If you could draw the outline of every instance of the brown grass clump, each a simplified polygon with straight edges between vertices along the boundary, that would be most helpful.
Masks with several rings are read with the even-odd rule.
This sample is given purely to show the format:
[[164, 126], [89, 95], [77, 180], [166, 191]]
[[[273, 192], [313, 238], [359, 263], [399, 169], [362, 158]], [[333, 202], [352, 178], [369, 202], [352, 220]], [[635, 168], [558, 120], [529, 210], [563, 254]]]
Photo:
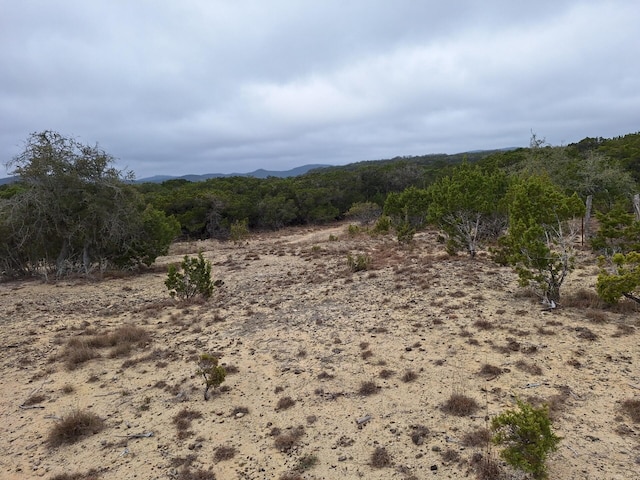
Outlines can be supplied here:
[[604, 302], [600, 298], [595, 291], [583, 288], [574, 292], [563, 295], [562, 306], [566, 308], [593, 309], [599, 309], [604, 307]]
[[372, 395], [378, 393], [378, 388], [377, 384], [373, 381], [366, 381], [361, 384], [361, 385], [358, 391], [359, 394], [366, 396]]
[[72, 444], [82, 439], [83, 437], [100, 432], [104, 427], [104, 421], [94, 413], [76, 409], [53, 426], [50, 432], [47, 440], [50, 446], [55, 447], [68, 444]]
[[499, 480], [503, 478], [503, 471], [500, 462], [491, 456], [484, 456], [479, 453], [473, 456], [471, 462], [476, 472], [476, 476], [477, 480]]
[[384, 369], [379, 372], [379, 377], [383, 379], [387, 379], [392, 377], [395, 373], [393, 370], [388, 369]]
[[629, 399], [622, 402], [622, 410], [631, 418], [634, 423], [640, 423], [640, 399]]
[[65, 473], [56, 475], [50, 478], [50, 480], [98, 480], [101, 473], [94, 469], [92, 469], [84, 473], [72, 473], [74, 474]]
[[288, 396], [279, 399], [276, 406], [276, 410], [285, 410], [295, 405], [295, 400]]
[[532, 363], [527, 362], [523, 360], [520, 360], [515, 363], [515, 367], [522, 371], [523, 371], [532, 375], [542, 375], [543, 372], [541, 367]]
[[92, 359], [100, 357], [100, 355], [95, 348], [90, 346], [85, 340], [77, 338], [73, 338], [68, 343], [60, 356], [65, 360], [65, 365], [68, 370], [74, 370], [82, 364]]
[[441, 455], [444, 462], [453, 463], [453, 462], [457, 462], [459, 461], [461, 457], [459, 452], [450, 448], [447, 449], [441, 452]]
[[473, 325], [479, 329], [482, 330], [490, 330], [494, 328], [495, 328], [495, 326], [492, 322], [482, 319], [475, 321]]
[[220, 446], [215, 449], [214, 458], [214, 462], [219, 462], [232, 459], [236, 455], [237, 451], [236, 447], [228, 446]]
[[274, 442], [275, 448], [282, 452], [289, 452], [298, 442], [303, 435], [304, 435], [305, 431], [303, 426], [299, 426], [289, 431], [284, 433], [278, 433], [275, 437]]
[[476, 400], [466, 395], [459, 393], [453, 393], [443, 405], [442, 410], [447, 413], [457, 416], [466, 416], [471, 415], [479, 409], [479, 405]]
[[374, 468], [382, 468], [387, 467], [392, 465], [392, 458], [388, 451], [387, 451], [385, 447], [377, 447], [372, 454], [370, 460], [369, 464]]
[[491, 440], [491, 435], [490, 431], [486, 428], [483, 427], [467, 433], [463, 436], [461, 440], [461, 444], [466, 447], [483, 447], [489, 444]]
[[478, 374], [479, 375], [486, 378], [491, 378], [496, 377], [502, 373], [504, 373], [503, 372], [502, 368], [492, 365], [488, 364], [484, 364], [481, 368]]
[[36, 405], [41, 403], [46, 400], [47, 396], [40, 394], [36, 394], [32, 395], [23, 402], [22, 406], [27, 406]]
[[415, 371], [411, 370], [407, 370], [400, 379], [404, 382], [407, 383], [415, 381], [418, 377], [418, 375]]
[[184, 408], [175, 415], [173, 419], [173, 422], [181, 437], [187, 436], [185, 432], [191, 427], [192, 420], [202, 418], [202, 413], [197, 411], [191, 410], [187, 408]]

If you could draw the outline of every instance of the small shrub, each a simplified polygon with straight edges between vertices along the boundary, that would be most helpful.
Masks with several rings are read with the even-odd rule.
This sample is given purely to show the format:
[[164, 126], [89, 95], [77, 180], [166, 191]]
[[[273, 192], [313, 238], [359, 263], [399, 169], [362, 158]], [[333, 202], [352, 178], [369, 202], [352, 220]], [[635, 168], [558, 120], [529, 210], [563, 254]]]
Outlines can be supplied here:
[[360, 227], [356, 225], [352, 224], [351, 223], [348, 227], [348, 231], [347, 229], [349, 235], [352, 236], [358, 235], [361, 231]]
[[444, 412], [457, 416], [466, 416], [471, 415], [479, 409], [479, 406], [476, 400], [470, 397], [460, 393], [453, 393], [445, 403], [442, 408]]
[[348, 253], [347, 260], [347, 266], [351, 272], [355, 272], [367, 270], [371, 267], [371, 257], [367, 255], [363, 254], [357, 254], [354, 258], [354, 256]]
[[67, 444], [73, 444], [89, 434], [94, 434], [100, 432], [104, 427], [104, 421], [94, 413], [76, 409], [57, 423], [53, 427], [48, 436], [48, 443], [54, 447]]
[[230, 229], [230, 238], [235, 244], [239, 244], [244, 241], [249, 237], [248, 219], [241, 220], [236, 220], [231, 224]]
[[390, 232], [392, 225], [391, 218], [387, 216], [380, 216], [376, 222], [373, 228], [372, 233], [377, 234], [386, 234]]
[[226, 371], [223, 366], [218, 366], [218, 359], [216, 356], [209, 354], [203, 354], [199, 357], [197, 373], [202, 376], [205, 384], [204, 398], [208, 401], [209, 395], [209, 390], [211, 387], [216, 388], [224, 381], [226, 375]]
[[545, 464], [548, 453], [555, 451], [560, 440], [552, 431], [548, 408], [546, 405], [540, 408], [535, 408], [527, 403], [517, 400], [518, 410], [509, 410], [492, 419], [491, 428], [494, 433], [493, 443], [506, 446], [499, 454], [507, 463], [515, 468], [531, 474], [537, 479], [547, 478], [546, 466]]
[[186, 254], [181, 265], [182, 273], [180, 273], [175, 265], [170, 265], [167, 278], [165, 284], [172, 298], [177, 297], [181, 300], [187, 300], [199, 295], [205, 298], [209, 298], [212, 294], [215, 286], [211, 279], [211, 263], [203, 257], [202, 252], [200, 252], [197, 258], [189, 257]]
[[369, 464], [374, 468], [381, 468], [388, 467], [392, 465], [392, 458], [388, 451], [387, 451], [385, 447], [377, 447], [372, 454], [370, 460]]
[[379, 372], [379, 377], [383, 379], [387, 379], [391, 377], [395, 374], [395, 371], [388, 369], [384, 369]]

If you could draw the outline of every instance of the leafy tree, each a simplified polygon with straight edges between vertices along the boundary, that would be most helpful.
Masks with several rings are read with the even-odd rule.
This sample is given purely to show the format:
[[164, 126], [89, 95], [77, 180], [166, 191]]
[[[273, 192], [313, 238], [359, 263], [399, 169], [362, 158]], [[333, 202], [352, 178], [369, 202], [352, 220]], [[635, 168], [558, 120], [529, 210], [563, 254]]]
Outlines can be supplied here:
[[[620, 253], [614, 254], [611, 260], [615, 267], [615, 272], [612, 273], [603, 268], [598, 276], [596, 287], [598, 295], [604, 300], [609, 303], [617, 303], [623, 296], [640, 304], [640, 252], [634, 251], [626, 254]], [[604, 267], [604, 258], [600, 258], [601, 267]]]
[[502, 249], [499, 255], [508, 263], [514, 266], [519, 276], [520, 284], [524, 286], [531, 285], [537, 287], [545, 303], [553, 307], [560, 300], [560, 288], [566, 277], [574, 267], [573, 244], [576, 233], [569, 220], [584, 214], [585, 206], [577, 195], [566, 196], [545, 177], [529, 177], [514, 183], [509, 189], [506, 196], [506, 202], [509, 214], [509, 224], [507, 233], [501, 240]]
[[499, 213], [497, 206], [504, 195], [507, 187], [507, 176], [501, 171], [496, 171], [492, 174], [484, 173], [480, 167], [464, 163], [453, 170], [452, 174], [437, 181], [427, 189], [430, 199], [428, 207], [428, 221], [443, 230], [448, 236], [447, 250], [451, 253], [455, 253], [464, 247], [471, 257], [475, 256], [480, 242], [498, 235], [506, 224], [506, 216]]
[[204, 258], [201, 251], [196, 258], [185, 255], [181, 267], [182, 271], [181, 273], [175, 265], [169, 265], [167, 280], [166, 278], [165, 283], [171, 297], [177, 297], [181, 300], [187, 300], [199, 295], [206, 299], [211, 296], [216, 285], [212, 280], [211, 275], [211, 263]]
[[21, 188], [8, 198], [0, 200], [0, 228], [5, 234], [0, 241], [0, 258], [5, 272], [18, 275], [40, 272], [46, 275], [54, 271], [57, 276], [80, 271], [87, 273], [96, 265], [103, 269], [110, 265], [123, 268], [129, 268], [141, 263], [150, 264], [157, 255], [165, 253], [175, 234], [175, 223], [159, 212], [148, 210], [137, 191], [127, 182], [133, 178], [130, 174], [124, 174], [112, 166], [113, 158], [97, 146], [87, 146], [50, 130], [33, 134], [27, 139], [24, 151], [7, 164], [20, 179]]
[[491, 428], [494, 433], [493, 443], [506, 446], [500, 453], [501, 457], [510, 465], [525, 472], [530, 473], [537, 479], [547, 478], [546, 459], [549, 453], [557, 450], [557, 446], [561, 439], [552, 432], [548, 409], [546, 405], [540, 408], [536, 408], [517, 399], [518, 410], [509, 410], [492, 419]]
[[205, 401], [209, 399], [209, 392], [210, 388], [217, 388], [225, 380], [226, 374], [224, 367], [218, 365], [219, 359], [214, 355], [205, 353], [199, 356], [198, 367], [197, 373], [202, 376], [205, 386], [204, 397]]

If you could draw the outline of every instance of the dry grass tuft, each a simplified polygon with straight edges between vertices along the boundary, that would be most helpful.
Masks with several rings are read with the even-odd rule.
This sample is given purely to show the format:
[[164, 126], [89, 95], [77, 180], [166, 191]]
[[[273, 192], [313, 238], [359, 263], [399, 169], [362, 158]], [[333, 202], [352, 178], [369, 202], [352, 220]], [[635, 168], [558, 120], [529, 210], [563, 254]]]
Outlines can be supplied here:
[[479, 375], [486, 378], [491, 378], [496, 377], [503, 373], [503, 372], [502, 368], [492, 365], [488, 364], [484, 364], [481, 368], [477, 375]]
[[276, 410], [285, 410], [290, 408], [296, 404], [295, 400], [288, 396], [279, 399], [276, 406]]
[[407, 383], [415, 381], [418, 377], [418, 373], [412, 370], [408, 370], [402, 375], [401, 380], [406, 383]]
[[466, 447], [484, 447], [488, 445], [491, 440], [491, 432], [486, 428], [483, 427], [467, 433], [463, 436], [461, 440], [461, 444]]
[[299, 426], [289, 431], [284, 433], [279, 433], [275, 436], [274, 443], [276, 449], [282, 452], [288, 452], [295, 446], [305, 433], [305, 430], [303, 426]]
[[457, 416], [468, 416], [474, 413], [479, 409], [479, 405], [476, 400], [466, 395], [459, 393], [453, 393], [445, 403], [443, 404], [442, 409], [445, 413], [451, 414]]
[[631, 418], [634, 423], [640, 423], [640, 399], [629, 399], [622, 402], [622, 410]]
[[381, 468], [388, 467], [392, 465], [392, 458], [388, 451], [387, 451], [385, 447], [377, 447], [372, 454], [370, 460], [369, 464], [374, 468]]
[[92, 469], [84, 473], [75, 473], [71, 474], [67, 473], [56, 475], [50, 478], [50, 480], [98, 480], [101, 474], [100, 472], [94, 469]]
[[532, 363], [527, 362], [523, 360], [520, 360], [515, 363], [515, 367], [522, 371], [523, 371], [532, 375], [542, 375], [543, 372], [541, 367]]
[[215, 449], [214, 458], [214, 462], [219, 462], [232, 459], [236, 455], [237, 451], [236, 447], [228, 446], [220, 446]]
[[359, 394], [366, 396], [372, 395], [378, 393], [378, 388], [377, 384], [373, 381], [366, 381], [361, 384], [361, 385], [358, 391]]
[[47, 440], [50, 446], [55, 447], [68, 444], [72, 444], [82, 439], [83, 437], [100, 432], [104, 427], [104, 421], [94, 413], [76, 409], [53, 426], [50, 432]]

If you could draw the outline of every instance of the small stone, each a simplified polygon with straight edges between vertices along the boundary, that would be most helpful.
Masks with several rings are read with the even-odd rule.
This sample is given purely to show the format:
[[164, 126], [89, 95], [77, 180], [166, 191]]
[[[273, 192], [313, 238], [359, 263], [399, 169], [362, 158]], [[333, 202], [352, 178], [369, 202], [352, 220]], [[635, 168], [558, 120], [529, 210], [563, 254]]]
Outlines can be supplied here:
[[437, 465], [432, 465], [430, 468], [431, 471], [437, 471], [438, 468]]
[[244, 413], [243, 412], [239, 412], [237, 413], [236, 413], [235, 417], [238, 418], [238, 419], [243, 417], [244, 415]]
[[342, 462], [347, 460], [347, 457], [344, 455], [342, 455], [338, 457], [338, 461]]

